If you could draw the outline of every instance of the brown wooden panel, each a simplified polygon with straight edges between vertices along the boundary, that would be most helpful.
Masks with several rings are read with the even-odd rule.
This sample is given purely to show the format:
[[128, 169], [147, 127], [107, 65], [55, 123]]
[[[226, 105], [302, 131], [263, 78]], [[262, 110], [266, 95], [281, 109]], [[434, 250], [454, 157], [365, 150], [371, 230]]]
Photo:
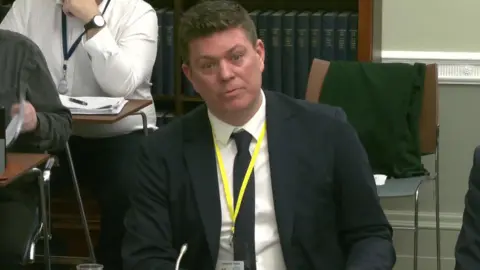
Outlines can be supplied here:
[[[54, 238], [61, 239], [67, 246], [67, 250], [61, 255], [81, 257], [84, 256], [88, 256], [88, 251], [85, 238], [75, 194], [72, 188], [70, 186], [59, 192], [57, 196], [52, 198], [52, 234]], [[81, 187], [81, 192], [85, 210], [88, 222], [93, 243], [96, 244], [98, 239], [98, 235], [100, 228], [100, 209], [90, 190], [85, 187]]]
[[420, 141], [422, 154], [434, 154], [437, 150], [438, 140], [437, 127], [439, 123], [438, 120], [438, 70], [436, 64], [428, 64], [426, 71], [424, 85], [424, 92], [422, 104], [422, 109], [420, 121]]
[[366, 61], [378, 60], [381, 52], [381, 35], [382, 27], [381, 29], [382, 4], [382, 0], [358, 0], [358, 10], [359, 14], [358, 31], [358, 52], [357, 56], [358, 60], [363, 62]]
[[373, 0], [359, 0], [359, 11], [358, 34], [358, 54], [357, 56], [359, 61], [370, 61], [372, 58], [372, 53], [373, 45], [372, 47], [373, 37]]
[[7, 185], [19, 177], [27, 173], [32, 169], [47, 161], [50, 155], [46, 154], [39, 154], [17, 153], [7, 153], [6, 159], [7, 161], [5, 171], [0, 177], [0, 188]]

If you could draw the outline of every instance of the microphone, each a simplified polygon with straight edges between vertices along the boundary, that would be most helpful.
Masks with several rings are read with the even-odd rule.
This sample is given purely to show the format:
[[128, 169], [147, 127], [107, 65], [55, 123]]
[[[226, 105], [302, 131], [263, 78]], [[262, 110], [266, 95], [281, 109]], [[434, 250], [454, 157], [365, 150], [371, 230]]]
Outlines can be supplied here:
[[182, 245], [179, 255], [176, 262], [175, 269], [175, 270], [179, 270], [180, 265], [182, 258], [186, 252], [188, 247], [187, 243], [186, 243]]

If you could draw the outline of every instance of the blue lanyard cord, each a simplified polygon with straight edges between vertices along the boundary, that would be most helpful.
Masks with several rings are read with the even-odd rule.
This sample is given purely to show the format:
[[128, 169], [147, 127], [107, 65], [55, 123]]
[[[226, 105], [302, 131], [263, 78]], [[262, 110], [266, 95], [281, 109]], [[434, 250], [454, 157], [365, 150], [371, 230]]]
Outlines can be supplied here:
[[[86, 31], [82, 32], [82, 33], [75, 41], [70, 48], [71, 49], [68, 49], [67, 44], [67, 20], [66, 15], [62, 10], [62, 35], [63, 55], [64, 59], [63, 70], [65, 71], [67, 68], [66, 61], [70, 60], [69, 59], [73, 54], [76, 49], [80, 43], [83, 36], [86, 32]], [[107, 0], [107, 2], [103, 11], [102, 14], [103, 15], [107, 9], [109, 5], [111, 0]]]

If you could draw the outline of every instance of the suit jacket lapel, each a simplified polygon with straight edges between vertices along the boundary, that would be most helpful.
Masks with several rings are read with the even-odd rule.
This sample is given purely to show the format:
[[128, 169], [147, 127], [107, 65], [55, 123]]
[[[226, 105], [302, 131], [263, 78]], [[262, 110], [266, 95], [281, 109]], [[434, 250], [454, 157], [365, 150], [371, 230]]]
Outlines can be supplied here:
[[216, 264], [218, 254], [221, 224], [221, 213], [218, 181], [215, 156], [212, 133], [206, 109], [203, 105], [197, 112], [186, 117], [185, 122], [184, 134], [185, 142], [185, 158], [187, 167], [189, 171], [196, 200], [205, 231], [206, 237], [212, 257], [213, 266]]
[[294, 117], [293, 111], [288, 109], [288, 104], [283, 105], [281, 101], [276, 94], [265, 91], [266, 96], [267, 126], [268, 149], [269, 154], [272, 188], [274, 199], [274, 204], [277, 223], [281, 244], [285, 261], [288, 263], [288, 256], [291, 245], [291, 238], [293, 229], [294, 213], [294, 201], [296, 174], [295, 168], [291, 165], [295, 164], [293, 147], [296, 143], [294, 135], [294, 125], [290, 124]]

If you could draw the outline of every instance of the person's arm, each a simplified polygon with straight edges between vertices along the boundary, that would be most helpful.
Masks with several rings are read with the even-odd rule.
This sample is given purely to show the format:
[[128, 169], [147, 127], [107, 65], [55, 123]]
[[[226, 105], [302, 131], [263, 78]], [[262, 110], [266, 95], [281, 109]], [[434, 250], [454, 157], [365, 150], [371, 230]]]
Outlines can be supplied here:
[[147, 138], [147, 143], [143, 145], [136, 163], [132, 169], [133, 174], [132, 179], [136, 184], [136, 188], [132, 190], [130, 199], [131, 207], [126, 216], [125, 221], [126, 232], [124, 238], [122, 252], [124, 270], [173, 270], [179, 252], [172, 247], [172, 239], [171, 224], [169, 219], [168, 184], [165, 162], [162, 157], [157, 148], [153, 147], [157, 142], [149, 139], [153, 138], [155, 134]]
[[7, 30], [25, 35], [25, 30], [27, 22], [28, 15], [30, 11], [29, 10], [27, 0], [15, 0], [12, 5], [4, 19], [0, 23], [0, 29]]
[[129, 95], [142, 84], [148, 82], [152, 72], [154, 63], [156, 58], [158, 33], [157, 15], [153, 9], [150, 9], [137, 18], [131, 18], [126, 28], [121, 30], [121, 35], [117, 41], [109, 29], [108, 24], [84, 42], [84, 48], [91, 58], [92, 69], [97, 82], [105, 93], [106, 95], [116, 97], [126, 97]]
[[30, 51], [31, 57], [27, 58], [27, 63], [21, 73], [20, 83], [20, 87], [24, 87], [26, 91], [26, 99], [32, 104], [36, 111], [37, 119], [37, 127], [34, 131], [21, 134], [14, 146], [21, 149], [26, 148], [32, 148], [41, 151], [55, 151], [62, 150], [65, 146], [71, 134], [72, 128], [72, 117], [69, 109], [63, 106], [61, 102], [54, 83], [48, 68], [45, 58], [38, 47], [32, 46]]
[[346, 120], [344, 111], [339, 109], [336, 115], [340, 121], [335, 133], [335, 156], [334, 177], [338, 192], [337, 196], [340, 206], [340, 214], [339, 233], [347, 258], [347, 265], [346, 270], [391, 270], [395, 264], [396, 256], [392, 241], [392, 229], [380, 204], [372, 171], [365, 151], [354, 129]]
[[480, 161], [474, 161], [470, 174], [469, 187], [465, 199], [465, 207], [463, 215], [463, 223], [455, 248], [455, 258], [456, 262], [455, 266], [455, 270], [475, 270], [480, 269], [480, 166], [475, 164]]

